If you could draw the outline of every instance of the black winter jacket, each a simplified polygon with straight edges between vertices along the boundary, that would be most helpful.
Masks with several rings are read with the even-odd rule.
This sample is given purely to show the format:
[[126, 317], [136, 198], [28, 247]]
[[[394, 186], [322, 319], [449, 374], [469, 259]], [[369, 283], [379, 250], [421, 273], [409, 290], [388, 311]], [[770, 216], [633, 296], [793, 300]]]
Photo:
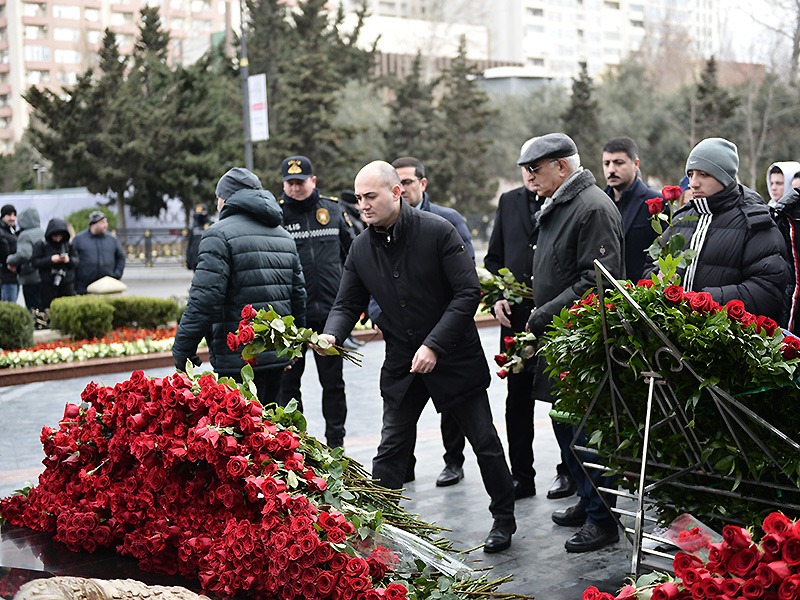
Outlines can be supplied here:
[[75, 285], [77, 294], [86, 294], [88, 285], [106, 276], [110, 276], [116, 279], [122, 279], [125, 265], [125, 255], [121, 244], [117, 238], [107, 233], [100, 235], [94, 235], [87, 229], [77, 234], [72, 242], [81, 261], [81, 265], [77, 271]]
[[[323, 331], [335, 336], [339, 343], [346, 339], [372, 295], [383, 310], [377, 322], [386, 340], [386, 357], [382, 368], [380, 386], [384, 401], [398, 407], [415, 376], [422, 377], [437, 410], [456, 405], [460, 399], [488, 386], [490, 382], [489, 371], [474, 321], [474, 315], [480, 299], [480, 289], [474, 265], [459, 234], [451, 224], [439, 216], [413, 209], [402, 199], [400, 215], [390, 232], [380, 231], [371, 226], [355, 240], [345, 263], [340, 289]], [[409, 373], [412, 358], [422, 344], [436, 351], [438, 361], [432, 372], [424, 375]]]
[[7, 257], [17, 252], [17, 237], [15, 232], [11, 230], [10, 226], [0, 220], [0, 282], [5, 283], [18, 283], [18, 279], [17, 274], [11, 271], [7, 267]]
[[[625, 267], [626, 277], [635, 282], [640, 279], [646, 264], [650, 262], [646, 251], [657, 237], [650, 221], [650, 215], [646, 200], [653, 198], [660, 198], [661, 194], [645, 185], [643, 181], [637, 177], [632, 185], [621, 194], [619, 201], [614, 202], [622, 215], [623, 232], [625, 244]], [[613, 202], [613, 189], [608, 185], [605, 190]]]
[[280, 203], [283, 210], [283, 226], [295, 241], [302, 265], [307, 295], [306, 306], [306, 317], [309, 324], [316, 326], [324, 323], [336, 297], [342, 274], [342, 265], [355, 236], [353, 228], [338, 202], [322, 195], [315, 189], [309, 198], [301, 201], [295, 200], [283, 194]]
[[[672, 230], [683, 235], [686, 241], [685, 247], [697, 250], [698, 254], [687, 268], [678, 270], [683, 287], [688, 291], [704, 291], [710, 293], [715, 301], [723, 305], [734, 298], [743, 301], [748, 311], [780, 321], [784, 312], [784, 296], [789, 275], [784, 241], [778, 228], [770, 216], [769, 209], [755, 192], [740, 184], [733, 183], [722, 191], [707, 198], [693, 199], [674, 214]], [[668, 240], [672, 232], [668, 228], [661, 240]], [[654, 263], [648, 268], [647, 273], [657, 270]]]
[[[48, 223], [44, 235], [45, 239], [34, 244], [31, 259], [32, 266], [38, 270], [42, 286], [53, 286], [56, 273], [61, 271], [61, 287], [68, 288], [69, 292], [61, 295], [72, 295], [76, 271], [79, 266], [79, 257], [73, 245], [69, 244], [69, 233], [67, 224], [63, 219], [53, 218]], [[69, 254], [70, 261], [66, 263], [52, 263], [52, 256], [56, 254]], [[57, 232], [64, 236], [62, 242], [54, 242], [53, 237]]]
[[[218, 374], [237, 375], [244, 365], [240, 353], [231, 351], [227, 345], [227, 334], [237, 330], [243, 306], [251, 303], [256, 310], [270, 306], [282, 316], [293, 315], [297, 325], [305, 326], [305, 293], [302, 270], [294, 241], [281, 226], [281, 210], [272, 194], [265, 190], [242, 189], [230, 196], [221, 210], [218, 222], [205, 231], [200, 243], [197, 266], [191, 285], [188, 304], [180, 322], [173, 347], [173, 356], [176, 368], [185, 369], [186, 359], [195, 355], [200, 341], [205, 336], [209, 347], [211, 362]], [[259, 354], [254, 370], [284, 368], [289, 359], [276, 357], [274, 351]]]
[[533, 291], [535, 308], [528, 322], [529, 330], [537, 335], [543, 334], [555, 315], [571, 305], [596, 284], [594, 260], [599, 260], [616, 278], [624, 278], [624, 247], [621, 217], [619, 211], [605, 193], [595, 185], [595, 176], [585, 168], [566, 181], [543, 206], [537, 217], [539, 231], [533, 266]]

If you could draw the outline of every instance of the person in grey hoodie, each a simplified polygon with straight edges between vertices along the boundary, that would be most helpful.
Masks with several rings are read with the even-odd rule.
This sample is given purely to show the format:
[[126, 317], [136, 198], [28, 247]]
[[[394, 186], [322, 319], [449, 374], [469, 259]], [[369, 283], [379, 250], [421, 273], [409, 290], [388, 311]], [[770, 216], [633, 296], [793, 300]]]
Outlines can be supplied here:
[[18, 235], [16, 252], [7, 256], [7, 264], [15, 266], [17, 270], [18, 280], [22, 287], [26, 307], [30, 310], [43, 310], [40, 287], [41, 283], [39, 272], [31, 263], [34, 245], [38, 242], [44, 240], [44, 232], [40, 225], [40, 216], [36, 208], [28, 208], [21, 213], [17, 222], [20, 231]]

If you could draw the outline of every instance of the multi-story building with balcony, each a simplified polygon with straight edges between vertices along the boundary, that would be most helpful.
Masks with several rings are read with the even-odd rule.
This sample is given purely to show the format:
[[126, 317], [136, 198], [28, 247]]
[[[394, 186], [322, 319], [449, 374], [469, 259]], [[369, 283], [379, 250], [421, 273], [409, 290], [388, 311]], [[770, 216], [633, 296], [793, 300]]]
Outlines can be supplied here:
[[[132, 50], [138, 30], [140, 11], [146, 5], [159, 6], [163, 27], [169, 31], [171, 39], [170, 58], [175, 61], [192, 62], [208, 49], [212, 34], [226, 31], [226, 16], [231, 12], [231, 0], [0, 0], [0, 153], [10, 152], [15, 141], [19, 140], [29, 121], [29, 108], [22, 96], [31, 85], [44, 86], [57, 90], [75, 83], [79, 75], [94, 64], [106, 27], [115, 32], [122, 54], [128, 54]], [[238, 3], [234, 3], [233, 10], [239, 11]]]

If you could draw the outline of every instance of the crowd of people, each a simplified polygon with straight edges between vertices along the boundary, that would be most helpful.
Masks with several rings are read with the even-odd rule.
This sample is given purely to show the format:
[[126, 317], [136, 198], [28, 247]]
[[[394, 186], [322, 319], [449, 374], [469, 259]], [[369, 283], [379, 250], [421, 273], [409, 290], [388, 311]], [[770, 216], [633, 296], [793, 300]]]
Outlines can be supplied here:
[[52, 218], [43, 231], [37, 208], [27, 208], [17, 217], [17, 209], [11, 204], [6, 204], [0, 210], [0, 280], [2, 284], [2, 301], [17, 303], [21, 289], [26, 307], [38, 316], [43, 318], [53, 299], [62, 297], [88, 293], [88, 286], [104, 277], [121, 279], [125, 265], [124, 250], [116, 237], [108, 233], [108, 218], [102, 211], [96, 210], [90, 213], [86, 229], [81, 231], [71, 239], [72, 230], [64, 219]]

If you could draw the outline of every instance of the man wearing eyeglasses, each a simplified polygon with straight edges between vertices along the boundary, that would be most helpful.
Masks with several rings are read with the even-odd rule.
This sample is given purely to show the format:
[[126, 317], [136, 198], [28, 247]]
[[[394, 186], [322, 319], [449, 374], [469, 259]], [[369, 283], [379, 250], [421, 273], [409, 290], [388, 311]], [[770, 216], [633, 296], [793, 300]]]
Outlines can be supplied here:
[[[552, 133], [536, 138], [522, 154], [518, 162], [530, 174], [530, 189], [545, 200], [535, 219], [534, 226], [538, 233], [534, 256], [532, 285], [535, 307], [528, 320], [527, 327], [534, 335], [543, 335], [555, 316], [581, 298], [584, 293], [595, 286], [594, 259], [599, 260], [617, 279], [625, 278], [623, 230], [620, 213], [612, 201], [597, 185], [593, 174], [580, 166], [580, 158], [574, 141], [563, 133]], [[561, 456], [577, 483], [580, 503], [566, 510], [553, 512], [553, 521], [560, 525], [582, 527], [564, 544], [568, 552], [584, 552], [598, 549], [619, 540], [617, 522], [582, 471], [570, 449], [574, 431], [572, 427], [554, 422], [553, 426], [561, 451]], [[543, 358], [537, 360], [534, 388], [545, 389], [549, 382], [543, 368]]]
[[[430, 200], [427, 191], [427, 180], [423, 163], [415, 157], [405, 156], [391, 162], [401, 180], [401, 196], [411, 207], [443, 217], [453, 225], [463, 241], [470, 257], [474, 261], [475, 257], [470, 232], [462, 215], [454, 209], [433, 204]], [[435, 483], [439, 487], [455, 485], [463, 479], [463, 471], [465, 438], [454, 419], [446, 413], [441, 414], [441, 430], [445, 452], [444, 456], [445, 466]], [[406, 483], [414, 480], [415, 457], [412, 453], [405, 479]]]

